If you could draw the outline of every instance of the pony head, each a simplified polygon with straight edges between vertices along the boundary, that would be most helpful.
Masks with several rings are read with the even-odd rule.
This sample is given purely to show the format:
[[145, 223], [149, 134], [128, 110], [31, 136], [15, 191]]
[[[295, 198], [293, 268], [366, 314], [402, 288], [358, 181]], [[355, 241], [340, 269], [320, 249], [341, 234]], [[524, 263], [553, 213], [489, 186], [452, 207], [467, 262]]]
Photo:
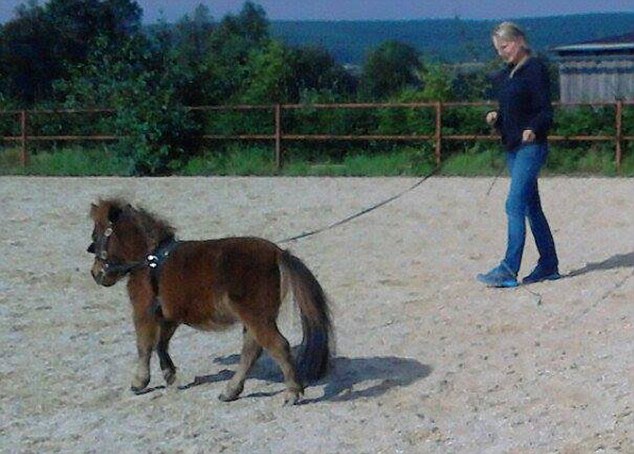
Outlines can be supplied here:
[[91, 205], [90, 216], [94, 223], [92, 235], [92, 242], [86, 251], [95, 255], [91, 273], [97, 283], [106, 287], [111, 286], [133, 271], [144, 266], [146, 256], [163, 240], [174, 236], [174, 229], [163, 221], [151, 215], [144, 210], [135, 208], [129, 203], [122, 199], [107, 199]]

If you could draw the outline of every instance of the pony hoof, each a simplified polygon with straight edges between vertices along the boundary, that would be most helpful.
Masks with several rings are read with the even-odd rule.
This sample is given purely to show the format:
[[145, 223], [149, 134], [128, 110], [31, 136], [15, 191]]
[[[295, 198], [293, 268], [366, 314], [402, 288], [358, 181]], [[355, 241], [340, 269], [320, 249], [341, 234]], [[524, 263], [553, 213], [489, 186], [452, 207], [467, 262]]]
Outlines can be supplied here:
[[171, 371], [167, 370], [169, 371], [164, 371], [164, 379], [167, 385], [169, 386], [173, 385], [176, 379], [176, 373], [175, 371]]
[[145, 392], [150, 380], [148, 377], [147, 379], [139, 380], [135, 379], [132, 383], [130, 389], [136, 394], [142, 394]]
[[145, 394], [144, 393], [148, 387], [145, 386], [138, 387], [136, 386], [131, 386], [130, 388], [133, 393], [137, 395]]
[[299, 401], [301, 397], [301, 393], [293, 391], [286, 391], [285, 394], [284, 402], [283, 406], [290, 406], [298, 404]]
[[238, 396], [238, 394], [227, 394], [223, 392], [218, 397], [219, 400], [223, 402], [229, 402], [237, 400]]

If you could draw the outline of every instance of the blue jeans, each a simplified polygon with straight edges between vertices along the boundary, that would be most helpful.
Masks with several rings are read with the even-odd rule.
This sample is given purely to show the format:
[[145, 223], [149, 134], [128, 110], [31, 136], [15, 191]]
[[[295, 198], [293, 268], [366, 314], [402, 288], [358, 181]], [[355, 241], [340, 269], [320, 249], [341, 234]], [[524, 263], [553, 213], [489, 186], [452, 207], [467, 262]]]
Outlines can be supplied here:
[[526, 231], [525, 217], [528, 219], [539, 254], [539, 265], [547, 269], [557, 269], [558, 263], [554, 242], [550, 228], [542, 209], [538, 189], [538, 176], [548, 154], [548, 144], [541, 144], [530, 143], [523, 144], [516, 149], [507, 153], [507, 165], [511, 178], [510, 187], [506, 203], [506, 210], [508, 225], [507, 250], [503, 261], [516, 276], [520, 268], [525, 243]]

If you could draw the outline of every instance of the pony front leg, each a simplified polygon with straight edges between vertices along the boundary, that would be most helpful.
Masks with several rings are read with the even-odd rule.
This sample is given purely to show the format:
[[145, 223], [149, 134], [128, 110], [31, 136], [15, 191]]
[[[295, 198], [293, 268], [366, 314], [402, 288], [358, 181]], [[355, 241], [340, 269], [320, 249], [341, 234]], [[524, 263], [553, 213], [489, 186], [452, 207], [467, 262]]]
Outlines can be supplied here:
[[151, 320], [146, 316], [143, 317], [135, 317], [135, 323], [137, 347], [138, 357], [136, 370], [131, 385], [132, 392], [140, 393], [146, 388], [150, 381], [150, 360], [152, 352], [157, 343], [157, 338], [159, 330], [159, 325], [155, 320]]
[[241, 392], [243, 391], [245, 379], [248, 372], [252, 366], [259, 357], [262, 351], [262, 347], [257, 343], [255, 339], [251, 334], [248, 329], [245, 328], [243, 332], [243, 343], [241, 352], [240, 361], [238, 368], [226, 387], [225, 391], [219, 395], [219, 399], [224, 402], [228, 402], [237, 399]]
[[176, 368], [168, 352], [169, 342], [178, 326], [178, 323], [168, 322], [163, 322], [160, 326], [160, 330], [159, 339], [157, 347], [157, 355], [158, 355], [163, 376], [167, 385], [172, 385], [176, 378]]

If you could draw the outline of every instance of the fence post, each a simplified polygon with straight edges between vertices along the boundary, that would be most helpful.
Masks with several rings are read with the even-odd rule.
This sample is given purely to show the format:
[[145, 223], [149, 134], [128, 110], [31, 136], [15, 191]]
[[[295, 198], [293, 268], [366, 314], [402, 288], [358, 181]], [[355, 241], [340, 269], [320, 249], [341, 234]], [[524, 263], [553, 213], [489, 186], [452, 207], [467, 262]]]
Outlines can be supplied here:
[[616, 154], [615, 156], [617, 173], [620, 173], [621, 168], [622, 154], [623, 130], [622, 126], [623, 108], [623, 100], [617, 100], [616, 105]]
[[275, 162], [276, 170], [280, 170], [282, 166], [282, 161], [281, 138], [282, 134], [281, 127], [281, 106], [278, 102], [275, 106]]
[[435, 154], [436, 164], [439, 165], [441, 161], [442, 137], [442, 102], [438, 101], [436, 104], [436, 119], [435, 142]]
[[27, 145], [28, 136], [27, 135], [27, 111], [23, 109], [20, 113], [21, 135], [21, 163], [23, 167], [28, 166], [29, 162], [29, 157]]

